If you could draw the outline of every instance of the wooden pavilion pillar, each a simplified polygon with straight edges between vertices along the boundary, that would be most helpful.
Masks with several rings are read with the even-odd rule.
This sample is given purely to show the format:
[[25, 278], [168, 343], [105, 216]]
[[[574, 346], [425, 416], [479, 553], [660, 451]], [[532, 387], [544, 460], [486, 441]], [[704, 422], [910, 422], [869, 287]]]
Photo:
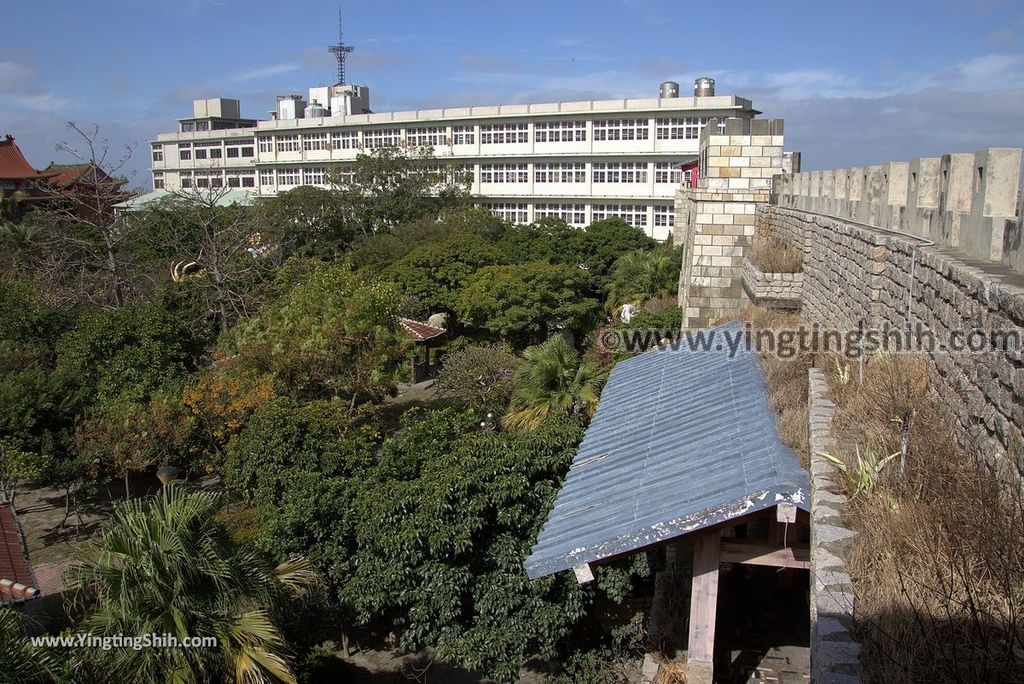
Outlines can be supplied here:
[[721, 532], [717, 529], [698, 535], [694, 540], [693, 563], [693, 574], [691, 595], [686, 684], [713, 684], [713, 659], [719, 574], [721, 539]]

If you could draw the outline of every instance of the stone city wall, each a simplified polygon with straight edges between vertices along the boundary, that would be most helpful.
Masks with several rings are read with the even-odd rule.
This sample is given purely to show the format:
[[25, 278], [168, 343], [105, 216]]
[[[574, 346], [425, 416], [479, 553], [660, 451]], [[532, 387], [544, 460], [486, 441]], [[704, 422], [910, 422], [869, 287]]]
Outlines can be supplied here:
[[773, 188], [774, 204], [841, 217], [926, 238], [941, 247], [960, 252], [965, 258], [984, 260], [1024, 273], [1024, 247], [1022, 241], [1019, 198], [1021, 158], [1021, 148], [988, 148], [972, 153], [962, 153], [873, 166], [803, 172], [777, 178]]
[[[898, 328], [920, 323], [942, 343], [951, 331], [981, 330], [1006, 332], [1024, 340], [1024, 282], [1018, 274], [996, 266], [982, 268], [911, 236], [895, 235], [849, 221], [771, 205], [761, 205], [757, 212], [757, 229], [800, 246], [805, 253], [802, 306], [806, 321], [831, 328], [854, 329], [860, 321], [878, 330], [885, 324]], [[995, 459], [1009, 455], [1011, 463], [1024, 473], [1024, 356], [1011, 340], [1008, 350], [971, 353], [936, 350], [928, 352], [938, 396], [961, 445]]]

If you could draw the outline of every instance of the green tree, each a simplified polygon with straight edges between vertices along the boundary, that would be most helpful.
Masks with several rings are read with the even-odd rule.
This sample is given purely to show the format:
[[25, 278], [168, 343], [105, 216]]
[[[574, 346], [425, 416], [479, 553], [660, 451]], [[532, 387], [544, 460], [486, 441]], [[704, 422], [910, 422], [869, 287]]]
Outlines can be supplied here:
[[292, 256], [308, 257], [329, 260], [340, 257], [350, 246], [358, 231], [352, 220], [350, 207], [340, 191], [310, 186], [302, 186], [278, 195], [255, 210], [253, 221], [261, 242], [277, 251], [276, 258], [282, 261]]
[[330, 584], [335, 587], [349, 577], [355, 549], [355, 505], [364, 482], [362, 475], [373, 463], [375, 449], [364, 429], [354, 428], [342, 402], [321, 400], [303, 404], [285, 396], [267, 402], [255, 411], [244, 428], [229, 443], [224, 471], [226, 486], [248, 499], [258, 509], [266, 533], [263, 545], [276, 557], [303, 554], [318, 566]]
[[403, 648], [415, 650], [432, 644], [441, 658], [500, 681], [514, 681], [522, 664], [531, 656], [554, 657], [557, 645], [586, 611], [591, 591], [564, 573], [536, 581], [527, 579], [522, 563], [540, 530], [584, 430], [579, 419], [565, 415], [524, 436], [478, 430], [475, 416], [447, 410], [407, 418], [404, 433], [387, 443], [374, 470], [367, 475], [354, 510], [358, 518], [358, 551], [353, 563], [355, 574], [342, 590], [342, 598], [362, 622], [382, 621], [393, 626]]
[[443, 366], [437, 377], [437, 388], [441, 394], [467, 406], [483, 412], [491, 411], [503, 413], [511, 398], [514, 378], [521, 362], [517, 356], [497, 345], [489, 346], [469, 346], [446, 355]]
[[217, 646], [205, 648], [173, 648], [119, 649], [86, 653], [87, 667], [113, 681], [184, 682], [219, 680], [296, 682], [286, 655], [286, 646], [273, 616], [276, 608], [315, 585], [316, 576], [307, 562], [297, 557], [275, 567], [252, 549], [238, 547], [215, 517], [223, 504], [220, 496], [210, 492], [188, 492], [183, 484], [173, 482], [151, 500], [130, 500], [119, 504], [92, 552], [74, 569], [71, 581], [88, 613], [78, 628], [96, 636], [160, 634], [167, 633], [181, 640], [198, 637], [215, 637]]
[[571, 348], [562, 336], [555, 336], [544, 343], [528, 348], [524, 354], [525, 363], [519, 371], [511, 404], [503, 420], [504, 427], [520, 431], [536, 429], [548, 416], [566, 413], [578, 414], [589, 417], [596, 411], [600, 389], [605, 379], [597, 365], [581, 356]]
[[0, 437], [0, 501], [6, 501], [14, 505], [16, 497], [18, 485], [26, 480], [37, 478], [41, 475], [47, 459], [39, 454], [20, 449]]
[[473, 275], [484, 267], [504, 263], [505, 257], [498, 248], [481, 238], [468, 235], [428, 243], [414, 249], [385, 272], [386, 276], [401, 286], [405, 294], [416, 299], [422, 306], [429, 309], [442, 308], [452, 312], [456, 310], [459, 294]]
[[144, 402], [158, 389], [168, 383], [179, 381], [198, 368], [214, 333], [202, 313], [201, 302], [190, 288], [166, 287], [160, 291], [152, 302], [127, 306], [117, 311], [88, 310], [80, 316], [76, 325], [63, 336], [58, 346], [57, 372], [66, 378], [76, 379], [77, 395], [69, 398], [79, 407], [127, 402]]
[[544, 338], [551, 327], [560, 326], [575, 332], [584, 331], [593, 325], [599, 310], [598, 301], [580, 295], [587, 277], [580, 269], [538, 261], [521, 264], [481, 268], [467, 280], [457, 300], [457, 313], [464, 321], [488, 330], [502, 338], [524, 344]]
[[409, 342], [400, 332], [396, 322], [400, 293], [394, 285], [384, 282], [364, 283], [346, 264], [327, 265], [319, 263], [299, 277], [293, 286], [268, 305], [259, 317], [239, 324], [232, 332], [230, 344], [244, 362], [272, 375], [278, 388], [297, 397], [312, 398], [346, 397], [350, 402], [350, 411], [362, 399], [380, 398], [390, 392], [402, 375]]
[[392, 231], [397, 225], [429, 216], [438, 217], [444, 210], [466, 204], [468, 200], [468, 175], [454, 165], [440, 163], [434, 157], [432, 148], [416, 148], [380, 147], [367, 154], [360, 154], [350, 168], [331, 172], [329, 176], [332, 183], [339, 188], [344, 200], [350, 208], [353, 225], [364, 234]]

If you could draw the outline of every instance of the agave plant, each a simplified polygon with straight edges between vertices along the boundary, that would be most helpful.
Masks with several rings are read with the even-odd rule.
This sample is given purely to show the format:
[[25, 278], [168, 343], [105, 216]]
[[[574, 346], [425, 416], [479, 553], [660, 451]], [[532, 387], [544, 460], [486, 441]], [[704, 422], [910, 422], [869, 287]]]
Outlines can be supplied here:
[[169, 634], [181, 641], [194, 637], [214, 637], [217, 645], [209, 648], [116, 648], [87, 655], [109, 681], [184, 682], [218, 681], [255, 682], [295, 682], [282, 636], [270, 616], [277, 602], [305, 592], [317, 582], [317, 576], [305, 559], [293, 559], [274, 567], [254, 550], [240, 547], [214, 517], [224, 504], [221, 496], [211, 492], [188, 492], [182, 483], [170, 483], [154, 499], [122, 502], [105, 528], [95, 550], [72, 570], [70, 581], [88, 614], [79, 629], [95, 636]]
[[817, 452], [836, 466], [844, 475], [850, 487], [853, 491], [851, 498], [865, 492], [869, 492], [873, 490], [887, 465], [901, 454], [897, 452], [883, 457], [878, 455], [872, 447], [868, 446], [862, 455], [858, 445], [856, 451], [856, 467], [852, 468], [843, 460], [830, 454], [822, 452]]
[[511, 404], [502, 422], [505, 427], [514, 430], [530, 430], [540, 425], [548, 415], [559, 413], [577, 413], [588, 416], [592, 415], [597, 408], [599, 392], [604, 380], [604, 375], [596, 364], [582, 358], [559, 334], [542, 344], [528, 348], [524, 353], [524, 363], [518, 372]]

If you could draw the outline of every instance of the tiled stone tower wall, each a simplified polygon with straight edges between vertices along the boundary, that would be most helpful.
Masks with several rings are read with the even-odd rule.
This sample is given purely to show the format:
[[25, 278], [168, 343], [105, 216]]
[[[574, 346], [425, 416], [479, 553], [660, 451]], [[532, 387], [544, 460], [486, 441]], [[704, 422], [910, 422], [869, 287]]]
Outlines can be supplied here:
[[688, 329], [708, 327], [719, 320], [750, 305], [743, 288], [743, 262], [746, 250], [753, 242], [756, 205], [768, 202], [772, 177], [783, 172], [783, 120], [724, 119], [724, 131], [719, 132], [719, 120], [713, 119], [704, 127], [700, 142], [700, 171], [698, 188], [682, 188], [677, 192], [674, 242], [684, 248], [683, 266], [680, 278], [679, 302], [683, 312], [683, 327]]

